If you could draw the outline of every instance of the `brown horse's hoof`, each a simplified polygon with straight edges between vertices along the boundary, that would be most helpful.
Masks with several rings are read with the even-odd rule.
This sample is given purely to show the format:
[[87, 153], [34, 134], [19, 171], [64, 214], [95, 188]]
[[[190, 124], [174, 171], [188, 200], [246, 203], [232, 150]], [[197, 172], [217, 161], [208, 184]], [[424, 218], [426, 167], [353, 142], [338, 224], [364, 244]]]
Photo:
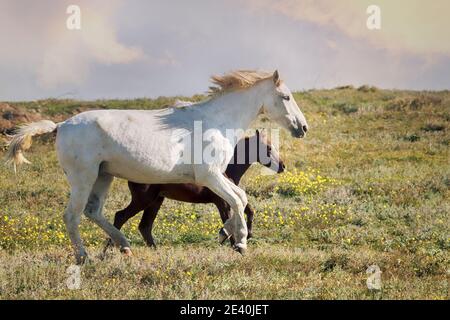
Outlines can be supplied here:
[[120, 249], [121, 253], [123, 253], [124, 256], [129, 257], [133, 256], [131, 249], [128, 247], [124, 247]]
[[147, 246], [148, 247], [153, 249], [157, 249], [157, 247], [155, 241], [153, 239], [149, 239], [147, 240], [146, 238], [145, 242]]
[[222, 245], [229, 239], [231, 238], [231, 234], [227, 234], [229, 233], [223, 228], [221, 228], [219, 232], [219, 244]]

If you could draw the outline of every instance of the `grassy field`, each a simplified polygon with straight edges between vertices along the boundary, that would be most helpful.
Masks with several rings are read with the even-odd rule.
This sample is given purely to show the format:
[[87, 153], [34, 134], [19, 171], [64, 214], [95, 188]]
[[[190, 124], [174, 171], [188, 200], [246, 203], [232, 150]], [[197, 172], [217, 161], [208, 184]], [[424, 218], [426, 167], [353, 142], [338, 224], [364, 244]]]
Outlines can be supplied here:
[[[295, 98], [308, 119], [310, 130], [306, 139], [295, 140], [282, 133], [281, 153], [290, 170], [282, 175], [262, 175], [259, 165], [252, 167], [242, 183], [256, 212], [253, 238], [249, 242], [248, 254], [243, 258], [226, 246], [218, 246], [216, 239], [220, 225], [218, 213], [212, 205], [193, 205], [166, 201], [155, 224], [155, 237], [159, 245], [157, 250], [146, 248], [137, 231], [138, 216], [123, 229], [133, 245], [133, 258], [122, 257], [116, 249], [103, 260], [99, 257], [106, 236], [86, 218], [81, 221], [82, 234], [90, 254], [90, 260], [81, 270], [81, 289], [69, 290], [66, 285], [67, 269], [74, 261], [61, 216], [70, 191], [56, 160], [53, 137], [37, 140], [27, 155], [32, 164], [21, 168], [16, 177], [7, 166], [0, 167], [0, 299], [44, 298], [121, 299], [376, 299], [449, 299], [450, 239], [450, 92], [425, 92], [391, 91], [364, 86], [360, 88], [346, 87], [330, 90], [318, 90], [295, 93]], [[157, 108], [172, 102], [173, 98], [151, 100], [78, 102], [70, 100], [51, 100], [22, 103], [8, 103], [11, 107], [47, 118], [62, 119], [83, 110], [95, 108]], [[130, 198], [125, 182], [116, 178], [104, 211], [111, 220], [115, 212], [127, 205]], [[382, 290], [368, 290], [366, 268], [376, 264], [381, 270]], [[262, 116], [254, 127], [270, 127], [271, 123]]]

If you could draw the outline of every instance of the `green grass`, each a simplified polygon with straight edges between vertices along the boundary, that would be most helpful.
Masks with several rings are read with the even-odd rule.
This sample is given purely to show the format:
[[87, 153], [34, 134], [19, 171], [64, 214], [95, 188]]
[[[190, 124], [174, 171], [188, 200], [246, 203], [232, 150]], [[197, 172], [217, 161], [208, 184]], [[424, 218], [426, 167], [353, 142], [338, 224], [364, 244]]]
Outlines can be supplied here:
[[[218, 213], [212, 205], [193, 205], [166, 201], [155, 223], [155, 237], [159, 244], [158, 251], [146, 248], [137, 230], [138, 216], [123, 229], [134, 248], [134, 258], [123, 258], [117, 250], [109, 252], [105, 260], [99, 259], [105, 235], [86, 218], [81, 221], [82, 234], [90, 254], [90, 260], [82, 269], [81, 290], [69, 290], [66, 286], [66, 269], [74, 261], [61, 216], [70, 191], [56, 158], [52, 139], [38, 139], [27, 154], [32, 164], [21, 168], [16, 177], [5, 165], [0, 168], [0, 298], [72, 298], [95, 299], [161, 298], [210, 299], [449, 299], [450, 200], [450, 159], [449, 149], [450, 93], [379, 90], [373, 87], [361, 88], [343, 87], [335, 90], [316, 90], [296, 93], [295, 98], [308, 119], [310, 130], [306, 139], [296, 141], [283, 132], [281, 154], [288, 166], [289, 172], [278, 176], [261, 176], [260, 166], [254, 165], [242, 183], [256, 212], [253, 238], [249, 242], [248, 256], [242, 257], [215, 242], [220, 224]], [[9, 104], [18, 108], [37, 110], [46, 117], [58, 119], [92, 108], [130, 108], [153, 109], [171, 103], [174, 98], [83, 102], [68, 100], [50, 100]], [[130, 198], [125, 181], [116, 179], [106, 204], [105, 213], [111, 221], [115, 212], [128, 204]], [[382, 290], [368, 291], [366, 269], [375, 263], [382, 269]], [[267, 127], [273, 126], [263, 115], [254, 126]]]

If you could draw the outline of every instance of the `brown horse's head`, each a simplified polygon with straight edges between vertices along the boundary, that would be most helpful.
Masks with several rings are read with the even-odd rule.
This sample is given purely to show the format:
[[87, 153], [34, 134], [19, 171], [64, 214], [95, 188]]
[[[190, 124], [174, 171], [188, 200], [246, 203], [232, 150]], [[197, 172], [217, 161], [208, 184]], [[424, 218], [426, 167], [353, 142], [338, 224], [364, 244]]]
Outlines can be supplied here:
[[256, 130], [256, 134], [252, 136], [241, 139], [237, 144], [234, 151], [234, 155], [230, 162], [228, 169], [229, 176], [236, 166], [244, 165], [246, 169], [242, 174], [247, 170], [250, 165], [257, 162], [278, 173], [284, 172], [286, 168], [284, 162], [281, 158], [277, 149], [266, 135], [258, 130]]

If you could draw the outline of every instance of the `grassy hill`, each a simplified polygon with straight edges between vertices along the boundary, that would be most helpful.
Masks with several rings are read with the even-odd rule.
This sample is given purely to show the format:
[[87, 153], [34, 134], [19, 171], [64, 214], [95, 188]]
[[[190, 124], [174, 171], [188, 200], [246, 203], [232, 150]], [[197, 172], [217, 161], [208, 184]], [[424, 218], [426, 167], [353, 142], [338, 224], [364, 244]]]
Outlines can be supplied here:
[[[26, 155], [32, 164], [21, 168], [16, 177], [7, 166], [0, 167], [0, 298], [148, 298], [339, 299], [449, 299], [450, 200], [450, 92], [420, 92], [385, 90], [364, 86], [358, 89], [348, 86], [330, 90], [315, 90], [295, 93], [295, 98], [311, 126], [306, 139], [296, 140], [282, 132], [281, 154], [288, 166], [288, 172], [281, 175], [263, 175], [259, 165], [253, 166], [242, 182], [256, 211], [254, 237], [249, 242], [248, 256], [241, 257], [226, 246], [220, 248], [215, 238], [220, 227], [219, 216], [212, 205], [189, 205], [166, 200], [155, 223], [155, 237], [159, 245], [158, 250], [146, 249], [137, 231], [138, 216], [123, 229], [134, 248], [134, 258], [124, 258], [116, 250], [107, 254], [105, 261], [99, 258], [106, 235], [84, 217], [81, 225], [83, 237], [90, 253], [90, 262], [82, 268], [81, 290], [69, 290], [66, 286], [66, 269], [74, 261], [61, 216], [70, 190], [58, 165], [52, 137], [38, 139]], [[172, 103], [176, 98], [99, 101], [50, 100], [32, 102], [0, 103], [0, 131], [6, 133], [20, 121], [50, 118], [59, 121], [83, 110], [103, 108], [127, 108], [154, 109]], [[114, 213], [128, 204], [130, 198], [125, 181], [115, 179], [104, 213], [112, 220]], [[366, 287], [367, 267], [378, 264], [382, 272], [382, 290], [371, 291]], [[268, 128], [273, 125], [263, 116], [254, 125]]]

